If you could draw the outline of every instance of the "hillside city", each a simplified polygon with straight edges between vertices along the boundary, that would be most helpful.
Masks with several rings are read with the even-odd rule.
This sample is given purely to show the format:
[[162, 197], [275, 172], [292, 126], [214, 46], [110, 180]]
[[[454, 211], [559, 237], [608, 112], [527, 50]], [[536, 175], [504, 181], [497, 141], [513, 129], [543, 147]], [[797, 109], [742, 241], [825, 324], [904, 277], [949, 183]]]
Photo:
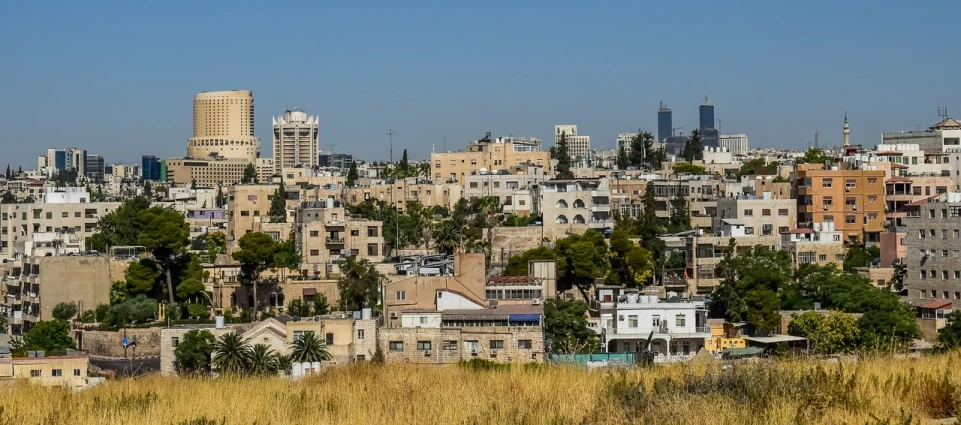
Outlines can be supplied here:
[[268, 125], [249, 90], [198, 92], [193, 99], [193, 131], [182, 157], [161, 158], [145, 152], [139, 164], [112, 162], [109, 152], [89, 152], [81, 146], [39, 150], [35, 168], [9, 164], [0, 180], [0, 243], [3, 277], [0, 295], [0, 377], [81, 389], [111, 378], [155, 371], [167, 376], [284, 376], [290, 379], [327, 373], [352, 364], [468, 364], [478, 368], [512, 364], [570, 365], [574, 367], [647, 368], [676, 363], [734, 362], [790, 356], [821, 357], [883, 352], [916, 357], [961, 345], [961, 173], [961, 124], [940, 107], [928, 126], [909, 131], [893, 130], [870, 142], [851, 144], [858, 122], [839, 115], [836, 131], [820, 133], [809, 146], [786, 149], [750, 147], [747, 134], [722, 133], [710, 98], [698, 105], [698, 125], [674, 122], [668, 105], [651, 106], [657, 129], [626, 129], [614, 140], [593, 140], [572, 124], [555, 125], [553, 141], [487, 132], [414, 159], [385, 127], [386, 163], [324, 149], [320, 119], [304, 109], [270, 111], [272, 157], [264, 155], [253, 124]]

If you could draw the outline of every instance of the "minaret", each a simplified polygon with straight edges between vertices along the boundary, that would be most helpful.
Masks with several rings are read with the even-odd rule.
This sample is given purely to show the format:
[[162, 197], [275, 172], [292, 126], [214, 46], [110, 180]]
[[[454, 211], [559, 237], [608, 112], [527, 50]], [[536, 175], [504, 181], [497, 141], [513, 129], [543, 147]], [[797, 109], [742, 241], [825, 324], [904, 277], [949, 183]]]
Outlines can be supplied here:
[[843, 146], [845, 147], [849, 147], [850, 145], [849, 141], [850, 131], [847, 117], [847, 113], [845, 111], [843, 130]]

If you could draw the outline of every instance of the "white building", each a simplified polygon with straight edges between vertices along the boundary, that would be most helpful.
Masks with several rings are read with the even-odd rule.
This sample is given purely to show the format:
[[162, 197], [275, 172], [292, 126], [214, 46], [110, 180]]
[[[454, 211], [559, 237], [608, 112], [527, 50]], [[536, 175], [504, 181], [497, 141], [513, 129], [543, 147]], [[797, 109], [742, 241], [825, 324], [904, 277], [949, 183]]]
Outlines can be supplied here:
[[944, 150], [950, 147], [956, 148], [961, 147], [961, 124], [955, 120], [950, 118], [945, 119], [926, 130], [890, 133], [882, 133], [882, 144], [917, 144], [921, 150]]
[[628, 155], [631, 153], [631, 141], [640, 134], [638, 133], [621, 133], [617, 136], [616, 143], [616, 150], [623, 148]]
[[631, 293], [620, 295], [611, 313], [601, 315], [602, 331], [602, 339], [605, 351], [611, 353], [634, 353], [644, 351], [647, 340], [653, 334], [650, 350], [655, 354], [655, 362], [668, 362], [689, 361], [701, 348], [710, 347], [711, 331], [707, 323], [707, 311], [702, 304], [691, 302], [660, 302], [657, 297]]
[[746, 155], [749, 149], [748, 138], [747, 134], [723, 134], [719, 136], [718, 143], [718, 148], [725, 148], [734, 155]]
[[588, 228], [598, 229], [613, 228], [613, 221], [610, 205], [610, 190], [609, 181], [605, 178], [586, 178], [569, 180], [549, 180], [541, 184], [540, 199], [540, 207], [543, 214], [544, 225], [554, 227], [557, 232], [571, 231], [577, 233], [582, 233]]
[[568, 153], [572, 160], [585, 162], [590, 160], [591, 147], [590, 136], [577, 135], [577, 125], [555, 125], [555, 147], [560, 139], [562, 134], [566, 135], [568, 147]]
[[47, 187], [43, 197], [43, 202], [49, 204], [68, 204], [85, 203], [90, 202], [90, 195], [86, 188], [87, 187]]
[[319, 121], [317, 116], [309, 116], [304, 110], [286, 110], [283, 116], [272, 118], [273, 132], [273, 162], [274, 172], [279, 173], [283, 168], [299, 166], [312, 167], [319, 165]]

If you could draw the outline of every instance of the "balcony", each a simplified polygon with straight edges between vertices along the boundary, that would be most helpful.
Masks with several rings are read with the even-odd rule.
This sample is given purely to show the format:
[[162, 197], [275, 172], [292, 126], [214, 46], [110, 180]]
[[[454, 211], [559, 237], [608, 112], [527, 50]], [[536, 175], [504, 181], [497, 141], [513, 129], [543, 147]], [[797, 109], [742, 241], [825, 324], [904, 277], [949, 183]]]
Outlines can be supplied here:
[[610, 204], [601, 204], [593, 203], [590, 210], [593, 212], [607, 212], [609, 213], [611, 211]]
[[641, 327], [635, 328], [626, 327], [622, 328], [610, 328], [605, 331], [617, 335], [635, 335], [645, 337], [653, 330], [655, 337], [662, 337], [666, 336], [675, 337], [707, 338], [711, 336], [711, 331], [709, 327], [688, 327], [684, 326], [678, 327], [670, 327], [663, 324], [661, 326], [654, 328]]
[[327, 237], [325, 241], [327, 245], [343, 245], [345, 241], [345, 240], [342, 236], [341, 238]]

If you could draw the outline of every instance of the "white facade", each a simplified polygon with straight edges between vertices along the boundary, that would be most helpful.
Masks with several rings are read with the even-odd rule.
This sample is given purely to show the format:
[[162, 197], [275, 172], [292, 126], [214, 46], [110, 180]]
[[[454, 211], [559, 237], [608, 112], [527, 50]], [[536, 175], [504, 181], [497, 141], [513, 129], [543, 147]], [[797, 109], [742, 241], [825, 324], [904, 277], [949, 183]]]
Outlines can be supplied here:
[[463, 296], [454, 292], [441, 290], [436, 292], [436, 305], [438, 311], [451, 310], [476, 309], [482, 309], [484, 306], [479, 305]]
[[733, 164], [733, 153], [728, 148], [724, 147], [713, 148], [711, 147], [705, 147], [703, 150], [703, 160], [705, 164]]
[[442, 323], [442, 314], [439, 312], [401, 312], [401, 328], [440, 328]]
[[580, 225], [596, 229], [613, 228], [613, 222], [610, 206], [610, 187], [607, 178], [597, 179], [552, 180], [541, 183], [540, 205], [545, 225], [575, 226]]
[[718, 148], [725, 148], [734, 155], [746, 155], [749, 149], [748, 136], [745, 134], [724, 134], [719, 136], [718, 143]]
[[311, 167], [318, 166], [319, 160], [319, 120], [317, 116], [310, 116], [302, 110], [287, 110], [282, 117], [273, 117], [273, 164], [275, 173], [280, 173], [283, 168], [299, 166]]
[[602, 337], [606, 352], [642, 352], [647, 339], [653, 334], [650, 350], [655, 354], [655, 362], [687, 361], [701, 349], [711, 345], [707, 344], [711, 337], [711, 331], [707, 324], [707, 312], [702, 306], [692, 302], [660, 302], [657, 297], [635, 294], [620, 295], [613, 309], [613, 313], [602, 315]]
[[555, 147], [559, 141], [562, 134], [566, 135], [569, 156], [574, 160], [588, 160], [591, 150], [590, 136], [577, 135], [577, 125], [555, 125]]
[[85, 187], [47, 187], [43, 198], [43, 202], [49, 204], [65, 204], [86, 203], [90, 201], [90, 196]]
[[869, 152], [867, 162], [888, 162], [908, 167], [902, 169], [901, 175], [920, 176], [941, 176], [943, 170], [950, 170], [951, 166], [946, 155], [942, 155], [940, 152], [927, 154], [918, 144], [878, 144], [873, 152]]

